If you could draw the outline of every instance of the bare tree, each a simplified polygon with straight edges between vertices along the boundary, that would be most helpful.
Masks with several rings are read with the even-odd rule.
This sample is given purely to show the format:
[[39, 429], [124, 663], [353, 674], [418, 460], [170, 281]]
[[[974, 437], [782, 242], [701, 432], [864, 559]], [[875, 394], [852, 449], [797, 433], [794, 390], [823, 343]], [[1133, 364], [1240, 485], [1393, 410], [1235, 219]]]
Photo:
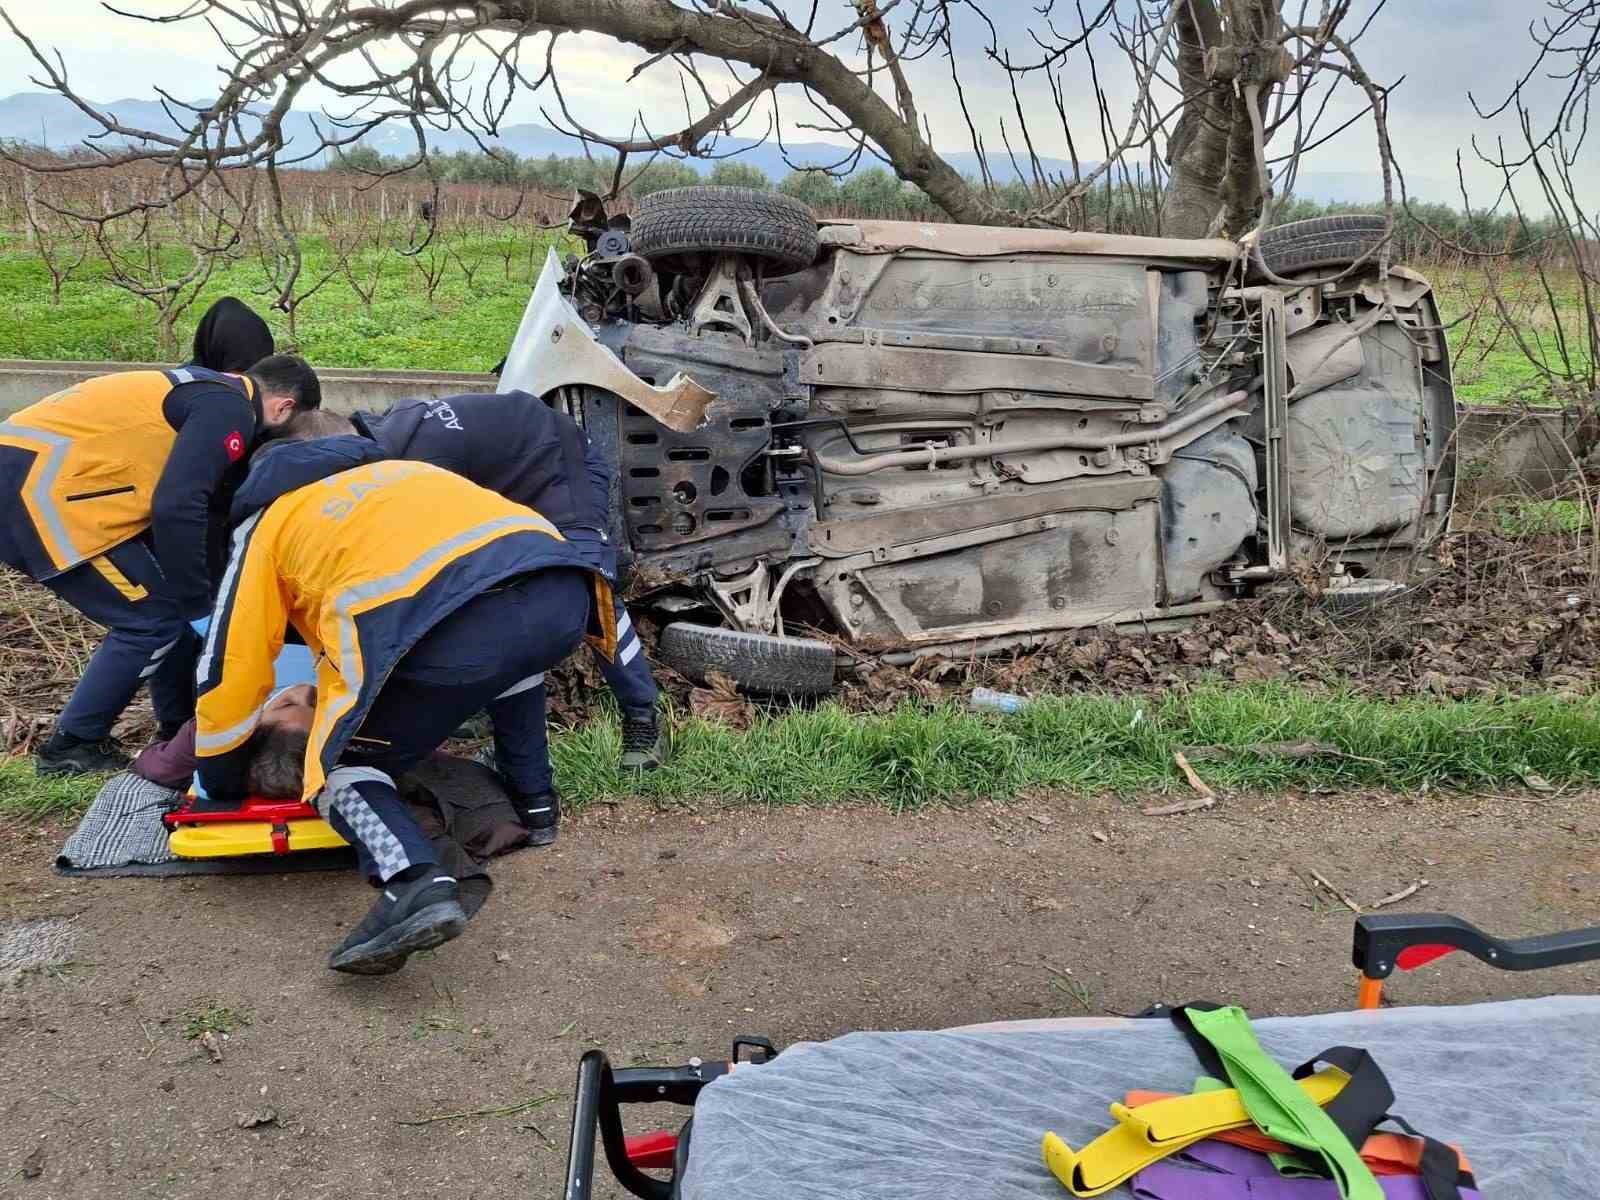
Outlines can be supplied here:
[[239, 227], [219, 212], [213, 212], [198, 236], [188, 234], [173, 209], [145, 209], [93, 224], [93, 242], [108, 267], [108, 282], [149, 303], [155, 311], [159, 352], [163, 359], [173, 359], [177, 353], [176, 323], [203, 291], [222, 258], [236, 252], [241, 235]]
[[375, 297], [390, 264], [391, 249], [387, 242], [384, 227], [373, 208], [351, 204], [342, 212], [323, 209], [323, 229], [339, 272], [359, 299], [368, 318], [372, 317]]
[[[270, 161], [265, 169], [274, 223], [272, 232], [261, 237], [258, 243], [258, 256], [274, 296], [271, 306], [286, 314], [290, 343], [298, 345], [297, 313], [301, 306], [342, 272], [341, 260], [335, 255], [331, 266], [319, 274], [308, 273], [300, 241], [302, 226], [290, 218], [279, 173]], [[314, 194], [307, 191], [306, 205], [314, 212]]]
[[[1588, 151], [1591, 105], [1600, 81], [1600, 0], [1547, 0], [1543, 13], [1530, 26], [1533, 50], [1529, 67], [1496, 103], [1472, 101], [1485, 121], [1505, 119], [1513, 123], [1511, 136], [1474, 138], [1475, 156], [1498, 176], [1493, 203], [1479, 214], [1508, 210], [1525, 229], [1542, 217], [1555, 230], [1550, 243], [1526, 258], [1535, 278], [1538, 314], [1514, 310], [1495, 256], [1465, 252], [1481, 268], [1485, 291], [1499, 317], [1501, 328], [1537, 371], [1549, 396], [1578, 414], [1577, 439], [1580, 455], [1600, 444], [1600, 217], [1586, 200], [1579, 173], [1593, 156]], [[1538, 119], [1530, 92], [1538, 80], [1556, 89], [1555, 103], [1536, 106], [1546, 114]], [[1469, 217], [1475, 213], [1463, 172], [1461, 194]]]
[[[385, 4], [309, 4], [299, 0], [192, 0], [177, 14], [130, 19], [213, 25], [228, 65], [216, 101], [202, 107], [164, 96], [177, 130], [133, 128], [76, 93], [61, 62], [41, 49], [0, 8], [0, 15], [31, 51], [40, 69], [35, 81], [66, 96], [101, 128], [100, 164], [158, 163], [167, 199], [184, 195], [221, 168], [301, 160], [349, 147], [385, 122], [407, 122], [415, 135], [414, 167], [426, 163], [432, 129], [463, 129], [488, 152], [516, 92], [547, 85], [555, 103], [546, 116], [586, 145], [614, 153], [613, 191], [624, 184], [632, 164], [660, 156], [719, 156], [735, 132], [782, 139], [786, 129], [819, 130], [841, 141], [838, 160], [819, 169], [842, 172], [876, 157], [958, 222], [1074, 227], [1093, 188], [1129, 186], [1156, 208], [1164, 232], [1182, 236], [1245, 232], [1274, 193], [1273, 175], [1291, 178], [1300, 153], [1325, 135], [1318, 129], [1336, 87], [1355, 83], [1376, 119], [1386, 94], [1362, 71], [1353, 47], [1368, 25], [1349, 30], [1352, 0], [1299, 0], [1297, 19], [1285, 21], [1280, 0], [1039, 0], [1020, 22], [1010, 0], [836, 0], [803, 4], [764, 0], [400, 0]], [[644, 53], [628, 82], [646, 71], [675, 70], [686, 110], [668, 129], [658, 113], [640, 113], [626, 133], [592, 130], [570, 110], [560, 84], [565, 36], [603, 34]], [[943, 58], [983, 175], [967, 179], [937, 148], [915, 81], [943, 75]], [[340, 98], [344, 110], [321, 121], [319, 147], [286, 146], [285, 120], [298, 97], [313, 84]], [[997, 141], [1030, 187], [1028, 204], [1009, 207], [998, 197], [989, 165]], [[1010, 105], [985, 103], [981, 129], [964, 82], [975, 64], [1010, 89]], [[1134, 93], [1126, 112], [1113, 112], [1107, 78], [1113, 58]], [[1071, 173], [1049, 170], [1039, 148], [1045, 138], [1069, 148]], [[1074, 129], [1069, 111], [1085, 98], [1094, 101], [1093, 137]]]
[[406, 258], [422, 286], [430, 305], [435, 301], [436, 294], [443, 281], [451, 260], [451, 252], [439, 241], [434, 241], [408, 254]]
[[39, 203], [31, 171], [24, 174], [25, 199], [23, 209], [27, 238], [51, 278], [51, 304], [60, 305], [64, 285], [84, 263], [93, 247], [93, 241], [84, 223], [63, 215], [53, 206]]

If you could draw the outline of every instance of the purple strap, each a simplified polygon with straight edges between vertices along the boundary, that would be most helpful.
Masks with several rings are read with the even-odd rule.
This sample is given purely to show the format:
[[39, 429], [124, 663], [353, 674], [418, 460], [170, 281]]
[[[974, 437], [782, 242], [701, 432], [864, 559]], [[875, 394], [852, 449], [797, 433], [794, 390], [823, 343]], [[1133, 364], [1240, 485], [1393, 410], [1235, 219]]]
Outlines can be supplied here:
[[[1136, 1200], [1341, 1200], [1337, 1184], [1330, 1180], [1295, 1179], [1279, 1177], [1266, 1155], [1209, 1138], [1185, 1149], [1184, 1157], [1205, 1165], [1192, 1169], [1163, 1160], [1140, 1171], [1130, 1183]], [[1420, 1175], [1377, 1177], [1386, 1200], [1429, 1200]], [[1462, 1187], [1461, 1200], [1482, 1200], [1479, 1191]]]
[[1269, 1157], [1257, 1151], [1213, 1138], [1207, 1138], [1188, 1147], [1176, 1157], [1183, 1162], [1192, 1162], [1228, 1176], [1261, 1177], [1276, 1178], [1278, 1173]]

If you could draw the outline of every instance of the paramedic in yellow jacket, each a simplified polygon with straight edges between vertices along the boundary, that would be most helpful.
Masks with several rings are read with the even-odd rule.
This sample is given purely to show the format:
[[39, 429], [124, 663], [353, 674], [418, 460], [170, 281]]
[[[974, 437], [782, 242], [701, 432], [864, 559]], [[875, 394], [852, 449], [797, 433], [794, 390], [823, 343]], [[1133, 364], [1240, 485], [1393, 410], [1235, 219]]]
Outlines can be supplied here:
[[234, 500], [232, 548], [199, 662], [196, 744], [199, 780], [213, 801], [238, 803], [264, 704], [274, 688], [274, 660], [291, 625], [318, 659], [318, 702], [305, 753], [304, 793], [357, 849], [363, 869], [384, 890], [368, 915], [329, 959], [333, 969], [372, 975], [397, 970], [411, 953], [455, 937], [464, 923], [456, 882], [436, 868], [434, 851], [400, 800], [393, 781], [434, 751], [464, 720], [487, 707], [498, 741], [520, 741], [540, 714], [530, 702], [534, 682], [591, 634], [604, 654], [615, 650], [611, 598], [604, 580], [543, 516], [442, 469], [423, 463], [390, 461], [372, 440], [349, 434], [306, 441], [280, 440], [261, 451]]
[[111, 729], [142, 683], [148, 679], [162, 738], [169, 738], [193, 715], [195, 637], [187, 623], [209, 612], [212, 568], [223, 556], [226, 510], [231, 490], [243, 479], [249, 449], [299, 410], [316, 408], [320, 402], [319, 380], [302, 359], [272, 355], [239, 376], [196, 367], [124, 372], [94, 378], [55, 394], [0, 422], [0, 561], [25, 572], [92, 620], [110, 628], [35, 762], [42, 773], [114, 770], [127, 764], [109, 739]]

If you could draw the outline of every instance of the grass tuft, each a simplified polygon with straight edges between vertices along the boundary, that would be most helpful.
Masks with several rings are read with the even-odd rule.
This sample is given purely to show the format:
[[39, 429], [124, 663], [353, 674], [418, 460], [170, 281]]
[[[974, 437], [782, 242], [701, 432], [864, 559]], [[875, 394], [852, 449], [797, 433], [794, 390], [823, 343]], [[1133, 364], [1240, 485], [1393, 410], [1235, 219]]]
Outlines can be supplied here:
[[0, 757], [0, 814], [7, 818], [33, 822], [51, 817], [71, 817], [82, 813], [92, 801], [104, 779], [100, 776], [38, 777], [28, 759]]
[[243, 1027], [251, 1024], [252, 1014], [247, 1008], [225, 1005], [214, 999], [199, 1001], [183, 1014], [182, 1035], [186, 1040], [196, 1040], [208, 1033], [228, 1035]]

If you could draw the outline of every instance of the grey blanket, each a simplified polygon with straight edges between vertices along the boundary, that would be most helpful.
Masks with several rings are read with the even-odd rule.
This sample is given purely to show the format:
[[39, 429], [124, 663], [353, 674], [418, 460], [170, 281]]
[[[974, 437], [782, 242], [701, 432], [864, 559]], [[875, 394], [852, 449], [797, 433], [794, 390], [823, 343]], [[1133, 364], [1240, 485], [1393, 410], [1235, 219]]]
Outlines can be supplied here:
[[[1040, 1162], [1040, 1138], [1051, 1129], [1076, 1149], [1110, 1126], [1107, 1105], [1133, 1087], [1188, 1092], [1200, 1070], [1192, 1051], [1166, 1020], [1037, 1022], [940, 1032], [856, 1033], [825, 1043], [794, 1046], [767, 1065], [739, 1069], [705, 1088], [695, 1107], [691, 1151], [680, 1190], [683, 1200], [1062, 1200], [1070, 1196]], [[1600, 997], [1553, 998], [1442, 1008], [1422, 1007], [1261, 1020], [1254, 1023], [1265, 1049], [1290, 1068], [1333, 1044], [1366, 1047], [1384, 1069], [1398, 1097], [1393, 1110], [1427, 1133], [1463, 1146], [1487, 1200], [1559, 1200], [1600, 1195]]]

